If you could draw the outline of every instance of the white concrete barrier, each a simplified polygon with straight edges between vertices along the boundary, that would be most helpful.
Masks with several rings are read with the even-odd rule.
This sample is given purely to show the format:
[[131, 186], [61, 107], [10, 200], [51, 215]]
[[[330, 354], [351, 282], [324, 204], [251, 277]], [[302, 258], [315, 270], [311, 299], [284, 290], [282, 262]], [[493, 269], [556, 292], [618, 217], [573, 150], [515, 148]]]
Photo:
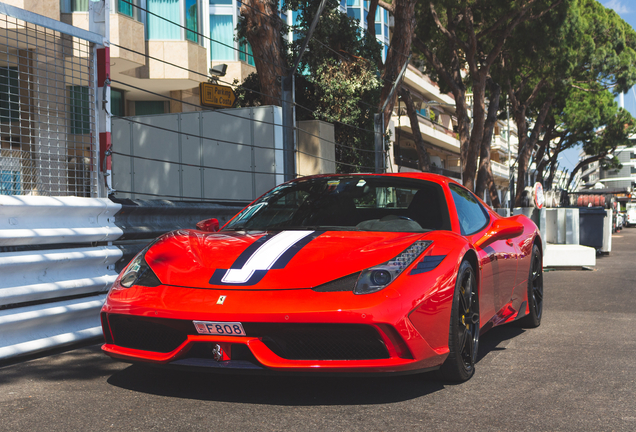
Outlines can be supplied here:
[[0, 246], [31, 245], [98, 242], [113, 241], [122, 235], [123, 231], [114, 224], [114, 215], [122, 206], [107, 199], [93, 198], [62, 197], [22, 196], [8, 196], [0, 195]]

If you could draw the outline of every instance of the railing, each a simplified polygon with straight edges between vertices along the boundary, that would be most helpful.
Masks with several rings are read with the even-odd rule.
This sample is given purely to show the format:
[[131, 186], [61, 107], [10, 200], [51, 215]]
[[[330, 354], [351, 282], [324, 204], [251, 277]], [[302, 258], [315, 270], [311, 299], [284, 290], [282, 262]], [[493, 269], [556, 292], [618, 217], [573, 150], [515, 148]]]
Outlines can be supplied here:
[[0, 195], [74, 196], [96, 197], [98, 193], [96, 128], [95, 75], [94, 69], [95, 35], [59, 22], [0, 2], [0, 81], [2, 85], [2, 97], [0, 136], [1, 157], [0, 172]]
[[509, 173], [510, 171], [508, 166], [494, 161], [491, 161], [491, 168], [493, 176], [497, 176], [506, 178], [507, 180], [509, 177]]

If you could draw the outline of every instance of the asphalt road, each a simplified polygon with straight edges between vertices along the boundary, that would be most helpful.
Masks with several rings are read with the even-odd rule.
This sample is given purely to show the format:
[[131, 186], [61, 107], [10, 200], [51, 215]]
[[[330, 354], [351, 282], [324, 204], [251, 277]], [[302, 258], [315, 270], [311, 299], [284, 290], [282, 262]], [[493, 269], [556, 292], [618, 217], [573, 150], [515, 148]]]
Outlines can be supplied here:
[[381, 378], [261, 377], [204, 375], [134, 366], [114, 361], [101, 354], [97, 345], [0, 367], [0, 431], [200, 431], [339, 430], [364, 431], [413, 430], [450, 431], [636, 431], [636, 227], [614, 236], [612, 255], [598, 258], [596, 271], [553, 271], [545, 274], [545, 313], [542, 325], [538, 329], [526, 330], [506, 326], [494, 329], [482, 337], [476, 375], [469, 382], [457, 385], [440, 382], [428, 375]]

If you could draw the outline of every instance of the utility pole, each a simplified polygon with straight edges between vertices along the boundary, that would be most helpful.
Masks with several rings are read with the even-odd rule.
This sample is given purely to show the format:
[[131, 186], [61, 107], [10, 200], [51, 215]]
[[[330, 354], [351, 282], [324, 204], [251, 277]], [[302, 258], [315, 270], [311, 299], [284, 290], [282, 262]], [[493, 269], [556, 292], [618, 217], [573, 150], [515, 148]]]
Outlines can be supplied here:
[[316, 13], [294, 65], [287, 75], [281, 77], [282, 96], [283, 150], [284, 180], [288, 181], [296, 178], [296, 145], [295, 140], [296, 136], [295, 111], [295, 74], [302, 57], [312, 36], [319, 19], [326, 4], [326, 0], [322, 0]]
[[110, 80], [110, 0], [89, 0], [89, 31], [103, 35], [103, 45], [93, 47], [93, 54], [94, 60], [93, 65], [96, 70], [94, 83], [96, 107], [95, 121], [98, 134], [99, 162], [99, 171], [104, 177], [104, 182], [99, 181], [97, 189], [99, 197], [104, 197], [113, 192], [112, 185], [112, 166], [111, 147], [112, 143], [111, 132]]

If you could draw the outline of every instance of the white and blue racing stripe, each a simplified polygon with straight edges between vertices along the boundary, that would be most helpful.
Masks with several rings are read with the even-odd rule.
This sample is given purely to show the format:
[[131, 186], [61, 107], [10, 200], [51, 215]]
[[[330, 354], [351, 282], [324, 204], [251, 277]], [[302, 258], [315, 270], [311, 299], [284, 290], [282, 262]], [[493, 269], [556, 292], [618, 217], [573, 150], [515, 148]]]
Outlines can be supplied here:
[[272, 235], [263, 236], [252, 244], [240, 255], [229, 269], [217, 269], [210, 280], [210, 284], [219, 285], [232, 285], [247, 286], [256, 284], [272, 269], [283, 269], [295, 255], [307, 244], [323, 232], [300, 230], [298, 231], [285, 231]]

